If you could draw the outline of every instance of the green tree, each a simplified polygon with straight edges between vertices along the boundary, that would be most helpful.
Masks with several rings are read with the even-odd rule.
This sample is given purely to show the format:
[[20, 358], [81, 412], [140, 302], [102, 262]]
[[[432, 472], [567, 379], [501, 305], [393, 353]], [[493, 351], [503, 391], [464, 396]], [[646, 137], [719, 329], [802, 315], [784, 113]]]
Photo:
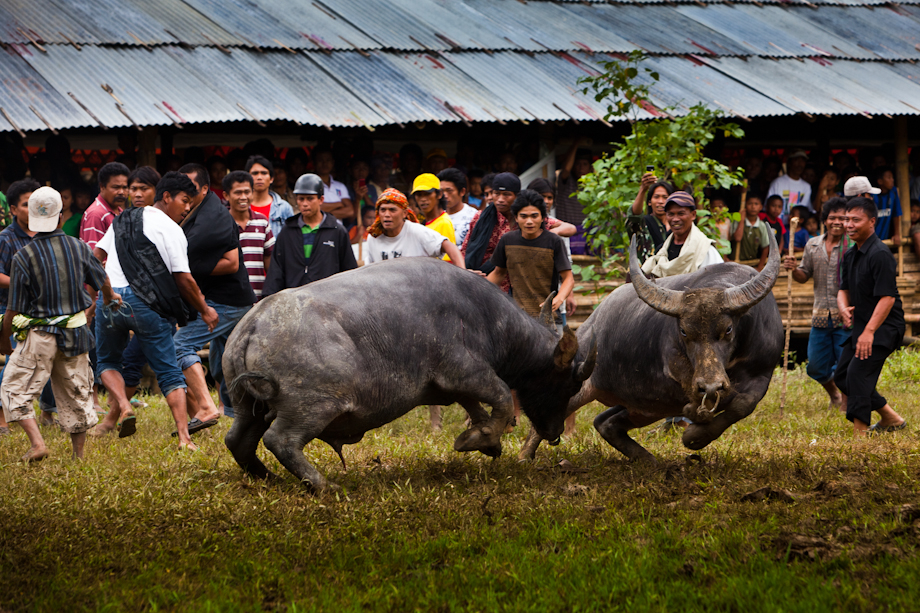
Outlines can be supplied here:
[[[594, 251], [602, 256], [605, 268], [615, 274], [628, 255], [627, 215], [647, 166], [653, 166], [657, 175], [694, 194], [698, 201], [698, 227], [717, 243], [720, 252], [727, 254], [730, 249], [728, 242], [720, 239], [716, 224], [727, 217], [728, 213], [713, 215], [708, 209], [702, 190], [707, 186], [726, 188], [742, 184], [740, 169], [734, 171], [716, 160], [706, 157], [704, 149], [720, 132], [730, 138], [742, 138], [744, 133], [738, 125], [727, 121], [721, 112], [699, 104], [678, 116], [673, 108], [656, 109], [649, 100], [649, 89], [659, 78], [659, 74], [641, 65], [646, 54], [636, 51], [625, 59], [602, 62], [602, 74], [580, 79], [584, 94], [592, 93], [597, 101], [607, 103], [607, 119], [629, 119], [632, 131], [621, 142], [611, 143], [612, 152], [593, 163], [593, 172], [581, 177], [578, 198], [586, 214], [587, 241]], [[597, 275], [589, 269], [579, 268], [575, 271], [586, 281], [594, 280]], [[646, 109], [658, 116], [649, 120], [639, 120]]]

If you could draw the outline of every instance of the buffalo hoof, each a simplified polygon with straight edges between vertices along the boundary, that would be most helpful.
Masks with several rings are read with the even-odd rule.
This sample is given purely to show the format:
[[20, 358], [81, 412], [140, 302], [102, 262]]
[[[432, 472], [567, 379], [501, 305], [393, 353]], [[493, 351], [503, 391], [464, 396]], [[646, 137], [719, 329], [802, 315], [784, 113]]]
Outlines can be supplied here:
[[682, 444], [687, 448], [695, 451], [702, 449], [715, 440], [705, 427], [695, 424], [691, 424], [685, 431], [682, 437]]
[[459, 452], [479, 451], [490, 457], [497, 457], [501, 455], [501, 447], [500, 436], [490, 426], [486, 426], [479, 428], [472, 428], [461, 433], [454, 442], [454, 449]]

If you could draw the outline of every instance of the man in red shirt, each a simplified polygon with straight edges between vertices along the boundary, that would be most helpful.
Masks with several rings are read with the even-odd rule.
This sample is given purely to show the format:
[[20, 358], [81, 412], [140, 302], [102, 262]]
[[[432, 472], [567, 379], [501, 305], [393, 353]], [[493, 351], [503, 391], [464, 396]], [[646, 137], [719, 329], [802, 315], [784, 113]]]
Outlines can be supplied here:
[[79, 237], [89, 245], [90, 249], [94, 249], [99, 240], [103, 237], [116, 216], [122, 212], [127, 202], [129, 169], [123, 164], [116, 162], [110, 162], [101, 167], [98, 173], [100, 194], [84, 213], [80, 226]]
[[274, 166], [268, 159], [258, 155], [253, 155], [246, 161], [245, 171], [251, 175], [253, 180], [253, 193], [250, 203], [251, 209], [266, 216], [269, 220], [272, 233], [277, 237], [280, 233], [286, 220], [295, 215], [290, 203], [282, 199], [280, 195], [270, 189], [272, 184], [274, 173]]

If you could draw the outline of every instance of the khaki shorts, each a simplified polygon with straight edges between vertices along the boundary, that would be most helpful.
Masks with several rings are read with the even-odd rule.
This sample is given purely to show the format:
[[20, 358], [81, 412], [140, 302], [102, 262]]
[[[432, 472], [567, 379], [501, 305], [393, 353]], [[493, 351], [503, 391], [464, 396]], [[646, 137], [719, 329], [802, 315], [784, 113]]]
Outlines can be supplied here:
[[87, 353], [68, 358], [57, 347], [56, 335], [44, 331], [32, 330], [24, 343], [18, 345], [7, 363], [0, 391], [4, 417], [9, 422], [35, 418], [33, 403], [39, 397], [44, 386], [50, 378], [58, 412], [58, 421], [63, 431], [73, 434], [84, 432], [98, 423], [92, 396], [93, 374]]

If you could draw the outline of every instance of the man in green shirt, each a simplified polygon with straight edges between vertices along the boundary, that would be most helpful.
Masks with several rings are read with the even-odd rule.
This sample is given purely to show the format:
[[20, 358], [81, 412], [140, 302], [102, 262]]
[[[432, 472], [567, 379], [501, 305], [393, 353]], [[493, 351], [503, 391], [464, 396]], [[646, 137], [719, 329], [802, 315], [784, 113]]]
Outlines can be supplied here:
[[263, 298], [285, 289], [303, 286], [311, 282], [325, 278], [342, 271], [354, 269], [357, 265], [347, 231], [333, 216], [323, 212], [324, 186], [320, 177], [314, 174], [305, 174], [298, 179], [293, 190], [300, 213], [287, 219], [277, 239], [263, 290]]

